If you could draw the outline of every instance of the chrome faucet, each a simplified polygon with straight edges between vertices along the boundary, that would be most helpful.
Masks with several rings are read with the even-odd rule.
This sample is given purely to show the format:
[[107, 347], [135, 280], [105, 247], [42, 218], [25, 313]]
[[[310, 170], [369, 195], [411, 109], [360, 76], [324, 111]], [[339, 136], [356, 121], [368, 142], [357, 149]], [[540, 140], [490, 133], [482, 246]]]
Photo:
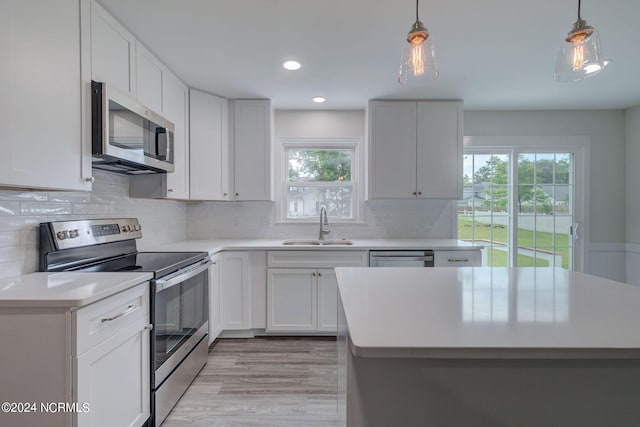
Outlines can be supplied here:
[[319, 240], [324, 240], [324, 235], [329, 234], [330, 232], [326, 208], [325, 206], [322, 206], [320, 210], [320, 221], [319, 236]]

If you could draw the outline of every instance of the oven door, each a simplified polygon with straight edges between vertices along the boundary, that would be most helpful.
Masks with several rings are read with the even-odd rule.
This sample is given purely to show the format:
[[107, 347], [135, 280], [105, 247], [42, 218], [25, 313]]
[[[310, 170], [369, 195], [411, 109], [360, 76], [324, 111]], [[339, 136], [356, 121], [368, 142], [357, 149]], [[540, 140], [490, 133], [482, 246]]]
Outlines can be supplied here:
[[207, 259], [195, 266], [189, 267], [167, 277], [158, 279], [153, 282], [154, 290], [151, 304], [153, 324], [153, 329], [151, 346], [152, 384], [153, 389], [157, 389], [170, 374], [208, 332], [208, 286], [209, 278], [208, 271], [211, 261]]

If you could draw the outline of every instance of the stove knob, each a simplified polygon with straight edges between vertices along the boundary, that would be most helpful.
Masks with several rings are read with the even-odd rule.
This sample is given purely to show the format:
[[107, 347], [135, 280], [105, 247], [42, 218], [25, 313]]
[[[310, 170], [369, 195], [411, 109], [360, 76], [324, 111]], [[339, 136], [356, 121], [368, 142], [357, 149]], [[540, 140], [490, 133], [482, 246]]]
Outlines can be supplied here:
[[140, 231], [140, 227], [137, 223], [134, 227], [135, 232], [136, 231]]
[[124, 225], [123, 227], [122, 225], [122, 230], [123, 232], [127, 232], [129, 231], [129, 227], [128, 225]]
[[71, 239], [79, 237], [79, 229], [69, 230], [69, 238]]
[[56, 235], [59, 240], [63, 240], [68, 238], [69, 236], [69, 234], [67, 230], [62, 230], [64, 231], [58, 231]]

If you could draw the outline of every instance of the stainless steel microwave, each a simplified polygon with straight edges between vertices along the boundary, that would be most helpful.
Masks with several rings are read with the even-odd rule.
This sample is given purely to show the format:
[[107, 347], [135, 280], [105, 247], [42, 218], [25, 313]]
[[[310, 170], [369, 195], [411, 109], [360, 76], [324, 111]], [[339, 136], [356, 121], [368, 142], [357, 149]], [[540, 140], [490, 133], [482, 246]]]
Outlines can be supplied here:
[[174, 171], [174, 125], [156, 113], [103, 83], [92, 81], [92, 155], [94, 168], [120, 173], [131, 174], [165, 173]]

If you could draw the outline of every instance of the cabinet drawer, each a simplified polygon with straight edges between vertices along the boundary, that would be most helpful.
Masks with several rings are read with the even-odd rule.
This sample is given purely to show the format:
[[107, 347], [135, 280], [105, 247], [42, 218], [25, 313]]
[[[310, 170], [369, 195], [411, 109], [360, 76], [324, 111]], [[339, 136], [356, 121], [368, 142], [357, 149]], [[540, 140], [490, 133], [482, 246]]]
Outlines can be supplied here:
[[75, 347], [75, 355], [80, 355], [94, 346], [119, 332], [131, 324], [144, 319], [145, 322], [149, 322], [149, 282], [142, 284], [90, 305], [73, 313], [73, 322], [76, 340]]
[[267, 255], [267, 263], [268, 267], [303, 268], [327, 268], [368, 266], [368, 257], [367, 252], [361, 251], [351, 251], [347, 250], [343, 251], [308, 250], [300, 251], [269, 251]]
[[434, 266], [437, 267], [466, 267], [464, 266], [478, 267], [482, 265], [482, 255], [481, 250], [456, 250], [454, 251], [435, 251], [434, 256]]

